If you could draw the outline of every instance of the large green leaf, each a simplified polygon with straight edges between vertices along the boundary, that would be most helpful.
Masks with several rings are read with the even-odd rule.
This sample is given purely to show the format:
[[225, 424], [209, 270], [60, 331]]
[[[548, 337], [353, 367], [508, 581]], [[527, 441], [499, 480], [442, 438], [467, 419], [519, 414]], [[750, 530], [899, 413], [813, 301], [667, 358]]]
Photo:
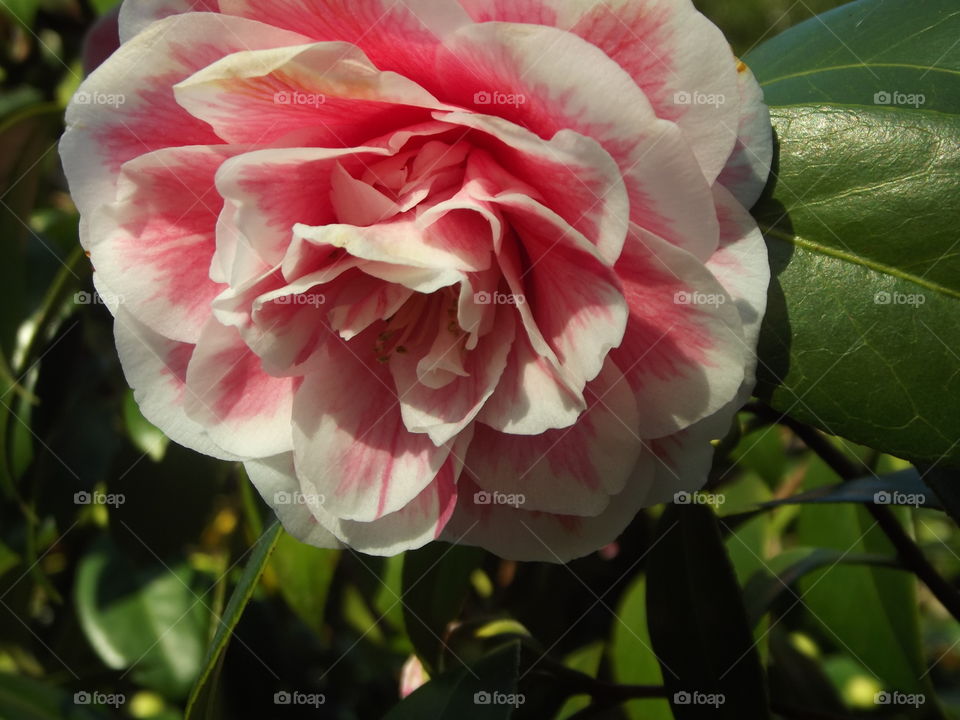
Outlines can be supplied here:
[[422, 720], [427, 717], [433, 720], [506, 720], [511, 717], [513, 710], [523, 704], [524, 698], [517, 691], [520, 651], [519, 642], [510, 642], [482, 659], [471, 667], [462, 667], [448, 671], [432, 679], [409, 696], [386, 716], [384, 720]]
[[[617, 683], [631, 685], [663, 685], [662, 671], [653, 650], [648, 628], [646, 602], [646, 578], [639, 575], [625, 592], [618, 608], [612, 628], [611, 659], [613, 678]], [[661, 699], [637, 699], [624, 704], [625, 714], [632, 720], [673, 720], [668, 701]]]
[[765, 680], [751, 630], [748, 624], [739, 586], [732, 566], [724, 547], [713, 510], [701, 505], [669, 505], [660, 520], [657, 539], [648, 560], [647, 601], [650, 638], [663, 670], [664, 681], [676, 720], [684, 720], [708, 717], [733, 720], [769, 718]]
[[185, 697], [200, 670], [210, 613], [198, 598], [202, 592], [194, 572], [188, 566], [139, 568], [108, 539], [99, 540], [79, 563], [76, 576], [75, 601], [80, 624], [90, 644], [108, 667], [129, 672], [134, 680], [174, 698]]
[[217, 698], [217, 684], [228, 644], [233, 632], [254, 592], [283, 531], [279, 523], [275, 523], [263, 533], [249, 553], [249, 559], [219, 621], [213, 640], [207, 651], [199, 678], [190, 693], [184, 720], [208, 720], [216, 716]]
[[960, 307], [960, 203], [960, 92], [960, 15], [953, 0], [862, 0], [807, 22], [770, 41], [747, 57], [765, 92], [779, 140], [779, 158], [774, 181], [754, 212], [767, 238], [774, 275], [760, 348], [761, 364], [759, 395], [779, 410], [834, 434], [917, 461], [932, 461], [949, 454], [952, 465], [959, 462], [960, 413], [945, 399], [960, 393], [960, 324], [956, 321]]
[[278, 542], [271, 560], [271, 566], [276, 573], [281, 593], [289, 605], [302, 620], [317, 633], [322, 632], [327, 597], [339, 557], [339, 551], [320, 549], [300, 542], [284, 532]]
[[403, 572], [403, 611], [407, 633], [418, 655], [429, 670], [441, 666], [447, 625], [457, 617], [470, 586], [470, 576], [480, 563], [483, 556], [482, 551], [468, 546], [453, 546], [443, 543], [431, 543], [423, 548], [405, 553]]
[[[924, 707], [927, 717], [939, 717], [921, 647], [917, 602], [916, 582], [912, 575], [895, 569], [840, 564], [839, 559], [864, 554], [895, 557], [894, 549], [866, 510], [854, 504], [803, 505], [798, 524], [798, 541], [805, 545], [833, 550], [840, 554], [835, 562], [805, 576], [798, 584], [802, 606], [810, 612], [812, 627], [839, 652], [847, 652], [868, 670], [885, 689], [909, 693], [924, 693], [930, 699]], [[811, 489], [834, 483], [838, 479], [821, 460], [814, 458], [807, 475], [804, 487]], [[902, 520], [909, 520], [902, 509], [898, 514]]]

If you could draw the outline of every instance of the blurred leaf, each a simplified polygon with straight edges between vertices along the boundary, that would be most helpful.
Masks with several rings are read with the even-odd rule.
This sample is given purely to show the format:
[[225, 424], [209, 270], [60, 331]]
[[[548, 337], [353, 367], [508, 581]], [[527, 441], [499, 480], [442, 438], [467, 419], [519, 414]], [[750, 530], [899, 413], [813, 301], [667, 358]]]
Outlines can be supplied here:
[[464, 667], [446, 672], [433, 678], [410, 695], [385, 716], [385, 720], [467, 720], [506, 720], [511, 717], [514, 706], [503, 702], [492, 702], [496, 693], [500, 701], [517, 694], [520, 650], [519, 643], [511, 642], [490, 654], [469, 668]]
[[208, 611], [193, 588], [197, 583], [195, 574], [188, 566], [138, 568], [110, 541], [105, 538], [95, 544], [78, 564], [75, 591], [75, 602], [82, 629], [92, 647], [107, 666], [117, 670], [128, 670], [135, 680], [172, 698], [184, 698], [200, 671], [206, 634], [210, 620]]
[[[663, 685], [663, 675], [658, 660], [652, 649], [652, 643], [648, 630], [646, 588], [646, 578], [638, 576], [624, 594], [616, 613], [612, 628], [612, 636], [610, 650], [613, 678], [618, 684]], [[623, 707], [630, 720], [674, 720], [668, 701], [661, 699], [642, 699], [629, 701]]]
[[20, 676], [0, 672], [0, 717], [4, 720], [106, 720], [111, 717], [106, 711], [96, 706], [75, 704], [73, 696], [47, 682], [43, 682]]
[[[566, 667], [585, 674], [591, 677], [597, 677], [604, 653], [605, 647], [601, 640], [581, 648], [566, 656], [563, 663]], [[576, 695], [568, 699], [555, 717], [555, 720], [566, 720], [573, 715], [591, 704], [591, 698], [586, 695]], [[647, 716], [654, 720], [653, 716]]]
[[826, 548], [793, 548], [772, 559], [766, 567], [756, 570], [744, 587], [744, 595], [748, 621], [752, 627], [756, 626], [778, 598], [786, 592], [799, 596], [799, 593], [792, 593], [791, 587], [807, 574], [826, 567], [832, 567], [840, 564], [851, 565], [863, 565], [898, 568], [896, 559], [888, 556], [862, 553], [852, 553]]
[[123, 408], [124, 419], [128, 435], [135, 446], [141, 451], [147, 454], [154, 462], [159, 462], [163, 459], [169, 440], [162, 432], [148, 421], [142, 414], [134, 398], [132, 390], [125, 392]]
[[761, 507], [776, 507], [784, 505], [806, 504], [862, 503], [941, 509], [936, 496], [922, 479], [915, 468], [909, 468], [889, 475], [857, 479], [836, 484], [827, 485], [786, 498], [761, 503]]
[[5, 0], [0, 5], [0, 12], [4, 13], [19, 21], [27, 28], [32, 28], [34, 24], [37, 12], [40, 6], [40, 0]]
[[771, 662], [768, 670], [769, 674], [772, 700], [776, 707], [790, 708], [795, 711], [792, 717], [800, 717], [830, 714], [841, 715], [845, 709], [836, 689], [823, 671], [818, 660], [800, 651], [791, 641], [787, 634], [776, 627], [771, 634], [770, 648]]
[[[912, 575], [897, 570], [859, 566], [833, 565], [809, 575], [800, 583], [802, 601], [812, 617], [815, 629], [823, 632], [826, 640], [837, 645], [838, 650], [850, 653], [890, 690], [927, 693], [930, 698], [934, 697], [928, 681], [920, 644], [917, 605], [916, 582]], [[895, 555], [894, 549], [866, 510], [854, 504], [803, 505], [797, 527], [798, 539], [803, 545], [832, 549], [841, 553]], [[839, 478], [818, 458], [813, 458], [804, 485], [810, 489], [836, 483]], [[931, 702], [924, 707], [937, 718], [935, 703]], [[901, 520], [910, 518], [905, 512], [897, 513]]]
[[[650, 638], [661, 665], [673, 712], [677, 720], [703, 717], [762, 720], [769, 717], [765, 680], [733, 568], [725, 550], [713, 511], [703, 505], [669, 505], [660, 519], [656, 542], [649, 554], [647, 570], [647, 604]], [[723, 704], [683, 703], [683, 699], [698, 693], [701, 698], [723, 694]]]
[[960, 223], [960, 94], [956, 90], [960, 61], [960, 19], [955, 0], [861, 0], [799, 25], [760, 47], [745, 58], [762, 84], [779, 140], [779, 164], [772, 187], [753, 211], [767, 239], [774, 276], [759, 349], [761, 368], [757, 395], [777, 409], [833, 434], [915, 461], [960, 465], [960, 414], [946, 398], [960, 394], [956, 347], [960, 347], [960, 255], [955, 251]]
[[27, 313], [24, 303], [27, 276], [24, 268], [25, 241], [33, 234], [29, 227], [30, 214], [36, 203], [40, 180], [45, 167], [44, 160], [51, 160], [56, 156], [55, 149], [56, 139], [62, 119], [62, 109], [53, 104], [39, 104], [20, 111], [0, 123], [0, 221], [0, 235], [3, 239], [5, 251], [4, 262], [0, 264], [0, 287], [4, 287], [4, 302], [0, 304], [0, 349], [8, 359], [12, 357], [16, 330]]
[[787, 462], [786, 450], [781, 427], [776, 425], [771, 425], [761, 428], [744, 436], [737, 445], [732, 452], [732, 457], [736, 460], [739, 467], [756, 473], [771, 487], [776, 486], [782, 479], [785, 473]]
[[120, 0], [91, 0], [91, 4], [97, 12], [101, 15], [111, 10], [115, 7], [120, 4]]
[[956, 524], [960, 525], [960, 482], [958, 482], [957, 472], [934, 467], [923, 473], [923, 480], [933, 491], [940, 504]]
[[222, 616], [219, 620], [215, 635], [204, 659], [202, 672], [191, 690], [187, 704], [184, 720], [207, 720], [215, 716], [214, 709], [217, 699], [217, 687], [227, 645], [254, 591], [283, 532], [280, 522], [276, 522], [264, 532], [249, 552], [247, 563]]
[[405, 554], [403, 570], [403, 594], [404, 616], [407, 633], [418, 655], [431, 673], [438, 667], [442, 668], [442, 651], [448, 624], [457, 617], [471, 586], [470, 575], [482, 563], [483, 552], [477, 548], [435, 542]]
[[339, 551], [321, 549], [302, 543], [285, 532], [279, 538], [271, 560], [271, 566], [277, 574], [280, 592], [293, 610], [308, 626], [318, 633], [323, 630], [326, 601], [339, 557]]

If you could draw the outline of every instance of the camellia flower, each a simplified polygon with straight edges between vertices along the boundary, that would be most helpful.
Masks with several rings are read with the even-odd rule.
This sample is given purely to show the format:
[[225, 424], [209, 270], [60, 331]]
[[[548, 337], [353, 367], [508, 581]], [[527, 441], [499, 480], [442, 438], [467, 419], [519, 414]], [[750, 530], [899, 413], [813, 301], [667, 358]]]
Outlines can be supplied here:
[[639, 509], [704, 485], [713, 448], [753, 385], [755, 350], [770, 275], [763, 241], [748, 211], [767, 180], [772, 150], [770, 121], [759, 87], [714, 26], [686, 0], [407, 0], [138, 0], [122, 5], [119, 49], [85, 81], [69, 107], [61, 152], [100, 294], [113, 314], [120, 359], [144, 415], [177, 442], [211, 456], [243, 461], [252, 480], [291, 533], [309, 543], [388, 555], [439, 539], [480, 545], [504, 557], [560, 561], [592, 552], [615, 539]]

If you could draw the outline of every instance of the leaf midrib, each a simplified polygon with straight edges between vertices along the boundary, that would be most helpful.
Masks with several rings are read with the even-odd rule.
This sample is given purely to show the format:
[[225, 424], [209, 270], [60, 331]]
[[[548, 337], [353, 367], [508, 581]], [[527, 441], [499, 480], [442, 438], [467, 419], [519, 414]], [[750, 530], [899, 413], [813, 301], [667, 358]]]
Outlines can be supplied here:
[[865, 267], [871, 270], [885, 274], [901, 280], [907, 281], [937, 293], [956, 299], [960, 299], [960, 292], [940, 285], [923, 277], [919, 277], [890, 266], [793, 234], [787, 233], [776, 228], [759, 224], [760, 228], [764, 235], [769, 235], [799, 247]]
[[960, 76], [960, 70], [956, 70], [934, 66], [924, 66], [905, 63], [869, 63], [862, 63], [815, 68], [801, 72], [780, 76], [760, 83], [761, 87], [767, 87], [776, 83], [792, 79], [823, 73], [862, 68], [893, 68], [913, 70], [924, 70], [925, 74], [934, 72]]

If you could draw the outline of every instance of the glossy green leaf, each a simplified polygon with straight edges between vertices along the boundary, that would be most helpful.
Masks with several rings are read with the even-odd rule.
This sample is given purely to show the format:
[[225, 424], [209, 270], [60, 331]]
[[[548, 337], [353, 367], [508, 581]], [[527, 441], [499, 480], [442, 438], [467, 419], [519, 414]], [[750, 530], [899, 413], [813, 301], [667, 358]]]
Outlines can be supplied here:
[[227, 604], [225, 611], [219, 620], [213, 640], [207, 650], [201, 672], [189, 695], [184, 720], [206, 720], [214, 716], [217, 702], [217, 684], [228, 643], [258, 583], [283, 532], [280, 522], [275, 522], [261, 536], [248, 554], [245, 568]]
[[[848, 653], [868, 670], [887, 689], [908, 693], [922, 692], [933, 698], [925, 661], [922, 654], [918, 619], [916, 581], [911, 574], [892, 569], [841, 564], [835, 563], [807, 575], [798, 585], [803, 607], [809, 611], [813, 627], [840, 652]], [[798, 522], [798, 539], [803, 545], [828, 549], [844, 554], [868, 554], [895, 557], [894, 549], [866, 510], [854, 504], [832, 504], [828, 505], [803, 505]], [[816, 457], [808, 470], [805, 487], [810, 489], [836, 483], [838, 478]], [[899, 519], [910, 521], [906, 510], [898, 510]], [[937, 718], [935, 703], [929, 702], [926, 707]]]
[[96, 543], [78, 565], [75, 590], [75, 603], [81, 626], [89, 643], [108, 667], [129, 672], [136, 681], [174, 698], [185, 697], [200, 670], [210, 613], [197, 598], [202, 591], [193, 572], [182, 564], [169, 569], [159, 565], [148, 568], [140, 568], [107, 538]]
[[457, 617], [471, 585], [470, 576], [482, 561], [483, 553], [477, 548], [433, 542], [420, 549], [405, 553], [403, 572], [403, 611], [407, 633], [418, 655], [429, 670], [442, 666], [444, 642], [448, 624]]
[[701, 505], [669, 505], [661, 517], [656, 542], [648, 557], [647, 604], [650, 638], [663, 670], [664, 681], [676, 720], [710, 717], [733, 720], [769, 718], [765, 680], [735, 574], [724, 547], [713, 510]]
[[327, 597], [339, 557], [339, 551], [321, 549], [302, 543], [284, 532], [279, 539], [271, 560], [271, 566], [276, 573], [280, 591], [287, 603], [302, 620], [317, 633], [322, 632]]
[[448, 671], [433, 678], [410, 695], [385, 716], [385, 720], [466, 720], [507, 720], [515, 709], [523, 704], [523, 698], [517, 691], [520, 650], [519, 643], [512, 642], [491, 653], [470, 667], [462, 667]]
[[[652, 645], [648, 629], [646, 601], [646, 578], [639, 575], [625, 592], [617, 609], [612, 628], [610, 655], [613, 678], [618, 684], [641, 685], [663, 685], [663, 675]], [[639, 699], [627, 702], [622, 706], [626, 714], [631, 720], [673, 720], [668, 701], [661, 699]]]
[[767, 43], [746, 57], [765, 90], [779, 140], [779, 159], [775, 179], [754, 212], [767, 238], [774, 277], [759, 352], [762, 361], [758, 395], [777, 409], [832, 433], [915, 461], [931, 461], [949, 454], [948, 463], [960, 462], [955, 440], [960, 436], [960, 413], [945, 398], [960, 394], [960, 322], [960, 253], [955, 252], [960, 230], [960, 94], [956, 90], [960, 75], [960, 18], [954, 0], [862, 0], [800, 25]]

